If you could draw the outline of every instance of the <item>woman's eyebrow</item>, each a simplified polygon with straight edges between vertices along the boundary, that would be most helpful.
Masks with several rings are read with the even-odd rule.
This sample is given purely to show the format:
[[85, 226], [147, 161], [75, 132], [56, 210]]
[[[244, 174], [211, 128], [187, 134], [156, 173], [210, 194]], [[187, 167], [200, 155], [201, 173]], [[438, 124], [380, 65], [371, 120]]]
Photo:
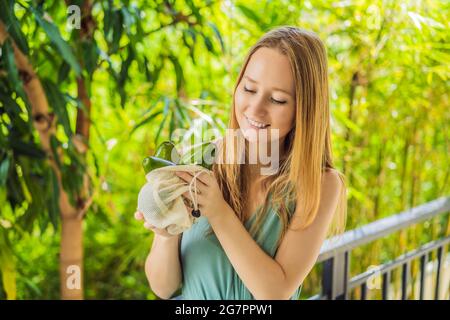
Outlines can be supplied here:
[[[290, 92], [280, 88], [272, 87], [272, 89], [283, 92], [291, 96], [292, 98], [292, 94]], [[246, 75], [244, 75], [244, 79], [245, 78], [251, 82], [255, 83], [259, 83], [257, 81], [253, 79]]]

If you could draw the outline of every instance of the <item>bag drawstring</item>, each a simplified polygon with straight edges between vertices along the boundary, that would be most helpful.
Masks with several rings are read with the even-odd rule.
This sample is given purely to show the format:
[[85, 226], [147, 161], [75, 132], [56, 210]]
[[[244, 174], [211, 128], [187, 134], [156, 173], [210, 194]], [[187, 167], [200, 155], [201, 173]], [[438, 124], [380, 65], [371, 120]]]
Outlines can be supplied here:
[[[195, 173], [192, 180], [190, 181], [189, 186], [189, 192], [194, 206], [193, 210], [198, 210], [197, 191], [197, 176], [201, 175], [199, 174], [206, 172], [204, 171], [200, 171], [196, 173]], [[193, 197], [192, 190], [192, 185], [194, 185], [195, 198]]]

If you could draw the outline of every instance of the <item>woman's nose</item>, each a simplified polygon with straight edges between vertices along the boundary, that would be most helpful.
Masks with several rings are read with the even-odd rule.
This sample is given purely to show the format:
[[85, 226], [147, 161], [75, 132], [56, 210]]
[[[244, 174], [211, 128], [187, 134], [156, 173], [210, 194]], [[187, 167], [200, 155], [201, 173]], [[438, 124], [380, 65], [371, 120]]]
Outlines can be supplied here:
[[262, 96], [256, 96], [249, 102], [248, 106], [249, 116], [264, 116], [266, 113], [266, 106]]

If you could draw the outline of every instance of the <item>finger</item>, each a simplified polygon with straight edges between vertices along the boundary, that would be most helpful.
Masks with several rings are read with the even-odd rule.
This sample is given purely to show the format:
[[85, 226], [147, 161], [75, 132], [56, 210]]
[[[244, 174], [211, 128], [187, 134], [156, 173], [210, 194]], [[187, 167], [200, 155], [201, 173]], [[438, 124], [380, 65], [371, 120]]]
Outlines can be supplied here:
[[148, 222], [144, 222], [144, 224], [143, 224], [145, 228], [149, 230], [153, 230], [154, 232], [155, 227], [149, 223]]
[[175, 171], [175, 176], [176, 174], [179, 178], [188, 183], [190, 182], [190, 176], [185, 174], [184, 172], [179, 171]]
[[191, 189], [194, 194], [194, 187], [196, 187], [197, 193], [204, 193], [208, 190], [206, 189], [209, 187], [200, 181], [198, 179], [196, 183], [192, 183], [192, 185]]
[[[198, 195], [196, 199], [196, 203], [197, 207], [201, 206], [206, 202], [205, 199], [207, 197], [200, 195]], [[182, 196], [187, 200], [183, 203], [185, 203], [185, 205], [190, 207], [194, 207], [194, 201], [191, 200], [190, 197], [188, 197], [186, 198], [183, 194]], [[186, 203], [187, 202], [189, 203]]]
[[192, 205], [193, 207], [193, 202], [188, 199], [187, 199], [183, 196], [182, 195], [183, 202], [185, 206], [185, 207], [190, 208]]
[[[210, 181], [211, 175], [207, 172], [203, 171], [197, 175], [197, 179], [201, 181], [204, 185], [209, 186], [211, 181], [211, 179]], [[198, 173], [197, 171], [196, 174]]]
[[197, 180], [198, 181], [199, 181], [204, 185], [208, 186], [210, 181], [209, 178], [210, 175], [207, 172], [203, 171], [198, 171], [194, 172], [187, 172], [193, 179], [194, 175], [198, 174], [196, 178]]
[[[207, 197], [205, 194], [200, 194], [202, 193], [196, 195], [198, 196], [195, 198], [197, 205], [198, 206], [204, 204]], [[183, 192], [182, 197], [183, 197], [191, 204], [193, 205], [194, 203], [193, 199], [191, 199], [191, 198], [188, 192], [186, 196]]]
[[186, 209], [189, 215], [191, 215], [193, 210], [195, 209], [193, 208], [189, 205], [186, 204], [185, 207], [186, 205]]
[[198, 197], [197, 202], [197, 206], [204, 206], [204, 204], [206, 204], [208, 199], [207, 199], [206, 195], [204, 195], [200, 194]]
[[[186, 182], [190, 184], [193, 178], [193, 176], [192, 174], [188, 172], [176, 171], [175, 174], [179, 177]], [[206, 184], [200, 179], [200, 175], [196, 177], [197, 182], [197, 186], [204, 185], [202, 186], [206, 186]]]
[[192, 196], [191, 193], [190, 194], [189, 190], [182, 193], [182, 197], [183, 196], [187, 199], [191, 201], [193, 201], [196, 197], [197, 194], [197, 199], [200, 194], [204, 194], [206, 191], [207, 190], [203, 190], [203, 192], [197, 188], [197, 192], [196, 194], [194, 190], [192, 190]]
[[134, 215], [135, 219], [139, 220], [143, 220], [144, 218], [143, 214], [141, 213], [142, 212], [136, 211]]

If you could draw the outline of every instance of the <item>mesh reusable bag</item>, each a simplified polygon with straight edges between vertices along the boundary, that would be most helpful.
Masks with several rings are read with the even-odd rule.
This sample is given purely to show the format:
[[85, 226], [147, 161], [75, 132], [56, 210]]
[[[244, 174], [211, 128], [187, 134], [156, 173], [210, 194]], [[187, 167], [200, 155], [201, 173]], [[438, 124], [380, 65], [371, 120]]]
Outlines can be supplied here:
[[[196, 218], [191, 215], [188, 211], [181, 195], [186, 192], [189, 191], [192, 204], [191, 207], [196, 210], [198, 209], [197, 196], [197, 177], [202, 174], [212, 174], [212, 171], [198, 165], [173, 165], [152, 170], [146, 176], [147, 183], [141, 189], [138, 196], [138, 210], [142, 212], [146, 221], [158, 228], [166, 229], [169, 234], [176, 235], [190, 228], [195, 221]], [[174, 171], [182, 171], [194, 173], [193, 178], [189, 184], [176, 175]]]

